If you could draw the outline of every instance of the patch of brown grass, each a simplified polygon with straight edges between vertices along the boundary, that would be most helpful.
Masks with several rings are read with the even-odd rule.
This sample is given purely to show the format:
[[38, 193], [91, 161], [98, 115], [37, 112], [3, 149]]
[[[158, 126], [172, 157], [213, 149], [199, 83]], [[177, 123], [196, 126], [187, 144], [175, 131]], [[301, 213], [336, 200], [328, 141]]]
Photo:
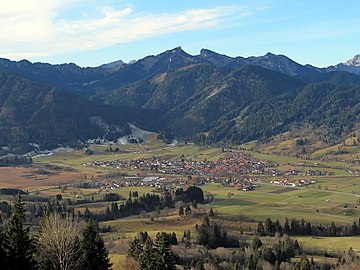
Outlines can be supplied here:
[[44, 175], [35, 173], [38, 168], [14, 167], [0, 167], [0, 188], [8, 187], [11, 188], [30, 189], [42, 187], [57, 186], [57, 185], [70, 184], [77, 182], [82, 181], [83, 174], [78, 172], [66, 171], [59, 171], [55, 174]]

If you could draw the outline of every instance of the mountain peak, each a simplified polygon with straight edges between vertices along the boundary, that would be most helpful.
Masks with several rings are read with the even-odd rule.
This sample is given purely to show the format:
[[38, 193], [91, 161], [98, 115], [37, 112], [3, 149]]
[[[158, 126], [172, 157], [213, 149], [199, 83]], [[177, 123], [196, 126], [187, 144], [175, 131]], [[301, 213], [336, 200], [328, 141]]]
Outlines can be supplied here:
[[270, 52], [267, 52], [265, 56], [274, 56], [276, 55]]
[[120, 68], [123, 64], [124, 66], [124, 62], [121, 60], [117, 60], [119, 61], [116, 61], [104, 64], [101, 65], [100, 68], [111, 69], [116, 69]]
[[226, 55], [220, 54], [215, 52], [208, 49], [203, 49], [205, 48], [201, 49], [199, 57], [204, 60], [214, 64], [218, 66], [224, 66], [234, 61], [234, 59], [233, 58]]
[[208, 49], [202, 48], [200, 51], [200, 55], [206, 57], [210, 54], [210, 55], [214, 55], [214, 54], [218, 55], [219, 54], [215, 52]]
[[174, 48], [169, 50], [165, 51], [165, 53], [170, 53], [174, 54], [181, 53], [185, 53], [185, 51], [183, 51], [181, 46], [178, 46]]
[[360, 67], [360, 54], [359, 54], [357, 55], [356, 55], [351, 59], [345, 62], [344, 65], [351, 66], [355, 66]]

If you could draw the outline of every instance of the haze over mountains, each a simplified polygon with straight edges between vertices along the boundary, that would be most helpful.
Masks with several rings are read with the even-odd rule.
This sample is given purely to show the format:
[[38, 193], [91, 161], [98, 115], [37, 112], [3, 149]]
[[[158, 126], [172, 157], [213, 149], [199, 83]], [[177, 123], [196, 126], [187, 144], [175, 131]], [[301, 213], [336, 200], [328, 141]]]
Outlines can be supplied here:
[[223, 141], [239, 144], [252, 140], [265, 140], [273, 136], [304, 125], [312, 125], [319, 133], [319, 138], [330, 143], [337, 141], [358, 127], [360, 111], [360, 55], [344, 63], [325, 68], [319, 68], [308, 65], [301, 65], [283, 55], [268, 54], [258, 57], [228, 57], [203, 48], [199, 55], [191, 56], [178, 47], [154, 56], [148, 56], [135, 62], [127, 64], [119, 61], [92, 68], [82, 68], [72, 64], [53, 65], [41, 63], [31, 63], [25, 60], [16, 62], [0, 58], [0, 146], [10, 146], [14, 148], [34, 143], [40, 144], [43, 148], [66, 144], [74, 144], [89, 138], [106, 136], [111, 139], [130, 132], [126, 122], [133, 122], [141, 127], [155, 131], [166, 131], [180, 137], [192, 139], [200, 143], [219, 143]]

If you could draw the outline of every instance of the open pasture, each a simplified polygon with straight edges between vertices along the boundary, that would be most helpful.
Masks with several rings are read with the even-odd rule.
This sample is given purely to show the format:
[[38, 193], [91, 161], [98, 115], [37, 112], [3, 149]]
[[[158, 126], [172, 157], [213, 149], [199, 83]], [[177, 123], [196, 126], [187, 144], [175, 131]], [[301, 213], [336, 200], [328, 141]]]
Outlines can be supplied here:
[[174, 213], [167, 216], [157, 216], [150, 212], [149, 216], [154, 216], [152, 219], [148, 217], [135, 217], [123, 218], [118, 220], [102, 222], [100, 226], [105, 227], [111, 226], [118, 234], [125, 235], [131, 238], [136, 236], [139, 232], [143, 231], [147, 231], [151, 237], [155, 237], [158, 232], [164, 231], [170, 233], [175, 232], [179, 239], [183, 234], [183, 232], [188, 230], [193, 231], [196, 224], [201, 224], [202, 220], [201, 218], [187, 217], [180, 217]]
[[305, 248], [311, 249], [315, 249], [327, 251], [345, 251], [349, 250], [350, 246], [354, 251], [360, 251], [360, 238], [359, 236], [349, 237], [316, 237], [314, 238], [310, 236], [311, 237], [303, 236], [305, 237], [299, 236], [301, 237], [293, 237], [298, 240], [299, 244]]
[[[304, 219], [313, 223], [329, 224], [333, 221], [338, 224], [352, 224], [360, 215], [360, 208], [356, 208], [360, 201], [360, 186], [359, 177], [349, 171], [357, 168], [344, 162], [317, 160], [303, 160], [298, 158], [253, 152], [248, 152], [253, 159], [272, 161], [281, 165], [270, 168], [283, 172], [290, 170], [297, 170], [301, 172], [296, 176], [273, 176], [261, 174], [254, 176], [262, 181], [258, 187], [251, 191], [246, 192], [230, 187], [224, 187], [217, 183], [208, 184], [201, 187], [206, 194], [211, 194], [215, 200], [209, 205], [199, 205], [198, 211], [207, 214], [212, 207], [216, 215], [214, 219], [225, 227], [231, 233], [239, 234], [243, 231], [245, 237], [253, 237], [249, 235], [256, 229], [257, 221], [263, 221], [269, 217], [273, 220], [279, 219], [282, 223], [285, 218]], [[64, 199], [78, 200], [86, 200], [87, 202], [76, 206], [77, 211], [84, 212], [86, 208], [93, 212], [104, 212], [111, 203], [99, 201], [105, 194], [110, 192], [120, 194], [122, 199], [127, 199], [130, 192], [138, 191], [139, 196], [145, 193], [152, 193], [155, 189], [146, 186], [130, 187], [123, 187], [115, 189], [87, 188], [79, 188], [74, 185], [86, 180], [91, 181], [99, 176], [109, 175], [105, 178], [116, 180], [120, 173], [132, 175], [140, 171], [122, 170], [98, 166], [94, 167], [89, 167], [82, 165], [96, 160], [103, 161], [124, 160], [156, 157], [165, 157], [173, 160], [182, 158], [197, 160], [210, 160], [214, 161], [224, 156], [223, 152], [218, 148], [187, 145], [169, 146], [154, 138], [151, 142], [142, 144], [112, 145], [112, 148], [119, 147], [121, 152], [108, 152], [109, 144], [103, 145], [90, 145], [93, 155], [86, 155], [83, 150], [79, 150], [34, 158], [34, 166], [27, 168], [16, 167], [10, 168], [0, 168], [0, 186], [5, 187], [14, 187], [30, 190], [37, 191], [40, 196], [53, 196], [61, 194]], [[179, 238], [186, 229], [194, 232], [195, 225], [202, 223], [202, 215], [197, 215], [190, 217], [179, 217], [177, 209], [170, 209], [157, 213], [153, 212], [111, 221], [101, 222], [101, 227], [111, 227], [114, 231], [104, 234], [106, 241], [133, 237], [141, 231], [147, 231], [153, 238], [158, 231], [175, 232]], [[356, 238], [347, 237], [347, 241], [340, 244], [343, 239], [332, 238], [316, 239], [301, 237], [300, 244], [310, 248], [325, 247], [335, 245], [344, 250], [348, 249], [349, 245], [356, 249]], [[286, 178], [297, 180], [317, 180], [316, 184], [302, 187], [287, 187], [270, 184], [271, 180]], [[34, 174], [34, 171], [47, 165], [55, 165], [72, 170], [60, 170], [54, 174]], [[308, 170], [321, 170], [331, 173], [323, 176], [308, 176], [304, 173]], [[59, 189], [59, 185], [66, 186]]]
[[349, 224], [356, 220], [360, 214], [360, 209], [355, 207], [358, 198], [355, 194], [325, 190], [314, 189], [310, 187], [300, 188], [295, 188], [287, 192], [282, 192], [285, 188], [264, 183], [258, 188], [253, 191], [247, 192], [239, 191], [231, 187], [221, 187], [217, 184], [208, 184], [202, 188], [213, 195], [215, 200], [212, 206], [218, 214], [226, 216], [247, 216], [259, 220], [263, 220], [268, 217], [275, 219], [285, 220], [285, 217], [290, 218], [304, 219], [311, 222], [328, 224], [332, 221], [343, 224]]

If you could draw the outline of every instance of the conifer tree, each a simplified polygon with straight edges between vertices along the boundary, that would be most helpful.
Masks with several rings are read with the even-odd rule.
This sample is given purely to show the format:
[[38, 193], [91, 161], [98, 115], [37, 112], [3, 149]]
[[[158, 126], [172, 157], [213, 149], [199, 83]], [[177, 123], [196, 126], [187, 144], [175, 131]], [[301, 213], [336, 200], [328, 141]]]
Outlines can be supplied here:
[[32, 240], [29, 235], [29, 228], [24, 228], [25, 212], [25, 203], [22, 202], [20, 194], [18, 195], [14, 203], [13, 208], [13, 213], [8, 222], [7, 226], [7, 230], [4, 236], [4, 250], [7, 257], [9, 270], [23, 270], [34, 269], [33, 258], [34, 248], [34, 244]]
[[143, 250], [140, 256], [140, 269], [143, 270], [149, 270], [156, 269], [155, 266], [155, 261], [153, 247], [153, 242], [149, 239], [147, 239], [144, 245]]
[[143, 246], [141, 244], [139, 239], [137, 238], [136, 238], [129, 243], [129, 248], [127, 253], [129, 257], [130, 257], [136, 260], [139, 260], [141, 253], [142, 255], [143, 250]]
[[184, 210], [183, 206], [180, 206], [179, 209], [179, 216], [183, 216], [184, 214]]
[[214, 217], [215, 215], [212, 207], [209, 212], [209, 217]]
[[261, 237], [261, 236], [265, 236], [266, 235], [264, 226], [262, 222], [259, 222], [257, 228], [257, 235]]
[[84, 262], [83, 264], [83, 268], [89, 270], [106, 270], [111, 269], [111, 264], [108, 257], [108, 253], [105, 247], [104, 242], [100, 236], [99, 231], [98, 225], [94, 221], [90, 221], [85, 228], [82, 233], [81, 250], [82, 248]]
[[157, 238], [154, 244], [153, 251], [154, 249], [155, 269], [170, 270], [175, 270], [176, 268], [176, 258], [172, 251], [171, 252], [170, 244], [167, 239], [166, 234], [162, 233], [157, 233]]

